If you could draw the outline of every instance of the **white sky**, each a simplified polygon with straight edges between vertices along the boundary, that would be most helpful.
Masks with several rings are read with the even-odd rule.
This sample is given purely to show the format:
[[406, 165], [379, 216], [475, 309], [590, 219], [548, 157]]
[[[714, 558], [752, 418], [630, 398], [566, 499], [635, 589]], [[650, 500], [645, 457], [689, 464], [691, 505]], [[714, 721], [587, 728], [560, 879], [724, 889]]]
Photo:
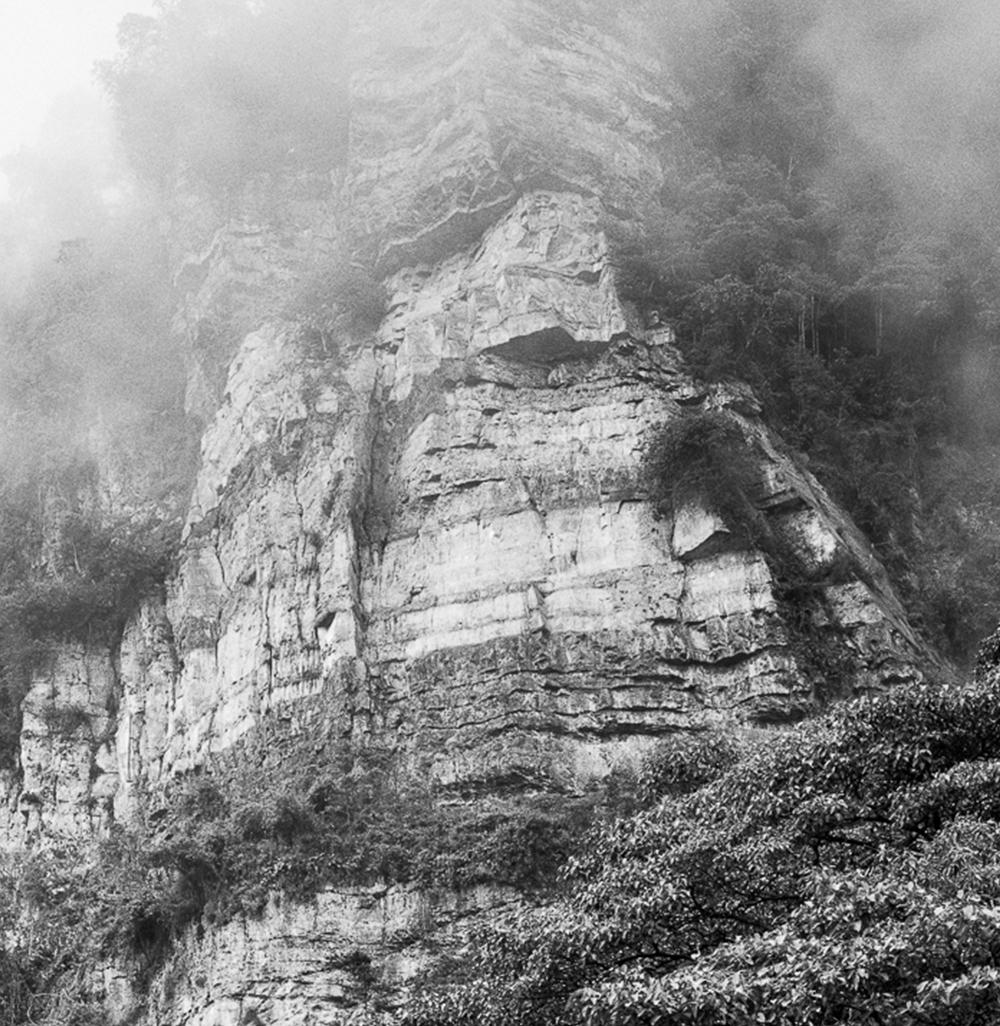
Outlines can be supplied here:
[[[0, 156], [32, 143], [50, 105], [60, 93], [86, 87], [93, 82], [92, 69], [96, 60], [111, 56], [115, 51], [117, 26], [123, 15], [130, 11], [152, 13], [152, 0], [0, 0]], [[4, 185], [0, 180], [0, 197]]]

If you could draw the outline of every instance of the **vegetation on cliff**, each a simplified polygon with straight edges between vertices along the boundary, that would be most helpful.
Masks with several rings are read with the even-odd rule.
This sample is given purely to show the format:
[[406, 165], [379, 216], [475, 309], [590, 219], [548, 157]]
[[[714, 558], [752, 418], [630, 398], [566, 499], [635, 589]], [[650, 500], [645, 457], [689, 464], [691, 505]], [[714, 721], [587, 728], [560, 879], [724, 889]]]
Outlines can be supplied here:
[[59, 509], [58, 500], [68, 498], [56, 494], [53, 488], [46, 497], [50, 508], [42, 508], [37, 493], [27, 488], [13, 494], [0, 492], [0, 768], [16, 768], [21, 722], [21, 704], [27, 693], [33, 671], [43, 664], [54, 640], [101, 641], [111, 645], [142, 598], [161, 585], [169, 569], [178, 525], [160, 517], [136, 514], [116, 516], [81, 507], [78, 495]]
[[[671, 747], [636, 786], [643, 810], [579, 834], [606, 810], [595, 796], [459, 802], [377, 765], [298, 762], [292, 776], [261, 778], [253, 768], [207, 773], [173, 789], [152, 825], [114, 834], [92, 859], [71, 843], [5, 864], [7, 903], [0, 911], [0, 1020], [101, 1021], [84, 973], [110, 955], [132, 961], [141, 979], [187, 925], [258, 912], [272, 890], [304, 898], [331, 883], [379, 878], [460, 887], [487, 880], [566, 892], [483, 932], [471, 963], [444, 969], [400, 1018], [408, 1026], [529, 1024], [990, 1023], [1000, 1015], [1000, 806], [1000, 688], [992, 668], [966, 689], [913, 689], [843, 709], [749, 749], [722, 740]], [[712, 0], [685, 19], [686, 4], [649, 5], [645, 24], [669, 68], [676, 120], [664, 153], [667, 183], [654, 210], [618, 237], [621, 285], [634, 301], [670, 321], [693, 367], [707, 377], [738, 376], [753, 383], [768, 416], [870, 535], [925, 629], [961, 660], [1000, 611], [999, 419], [1000, 233], [992, 176], [999, 155], [994, 83], [962, 91], [952, 110], [922, 88], [908, 94], [882, 77], [915, 65], [940, 69], [930, 47], [946, 36], [939, 4], [865, 6], [849, 0]], [[108, 516], [92, 469], [92, 432], [151, 441], [155, 478], [186, 447], [166, 254], [139, 202], [107, 232], [67, 239], [21, 296], [7, 301], [0, 340], [3, 487], [0, 496], [0, 756], [11, 762], [27, 672], [44, 637], [115, 628], [167, 568], [172, 482], [137, 515]], [[120, 56], [102, 69], [138, 176], [159, 186], [182, 178], [217, 197], [233, 195], [254, 176], [329, 170], [345, 160], [348, 112], [340, 5], [304, 0], [258, 3], [164, 0], [157, 16], [123, 23]], [[663, 437], [650, 462], [685, 469], [663, 503], [698, 493], [782, 564], [783, 554], [752, 507], [746, 440], [725, 417], [692, 415]], [[384, 295], [346, 255], [294, 289], [286, 312], [328, 356], [344, 317], [354, 328], [383, 314]], [[880, 144], [877, 126], [845, 102], [844, 43], [861, 39], [851, 64], [901, 130]], [[916, 94], [931, 115], [915, 120]], [[30, 162], [21, 178], [37, 190]]]
[[[674, 1022], [716, 1026], [856, 1024], [987, 1024], [1000, 1015], [1000, 892], [998, 776], [1000, 769], [1000, 678], [991, 664], [977, 681], [962, 688], [911, 687], [877, 699], [844, 705], [818, 720], [761, 740], [691, 739], [667, 746], [632, 786], [639, 809], [579, 833], [596, 806], [522, 803], [479, 807], [434, 801], [418, 786], [387, 778], [375, 764], [302, 775], [302, 790], [256, 779], [245, 769], [232, 776], [196, 778], [176, 793], [153, 831], [116, 834], [92, 862], [74, 842], [5, 863], [4, 923], [30, 910], [5, 958], [11, 1015], [59, 1000], [63, 1022], [96, 1022], [83, 968], [117, 952], [141, 975], [158, 966], [177, 932], [194, 919], [219, 922], [235, 912], [252, 913], [275, 887], [301, 897], [310, 880], [409, 879], [431, 885], [498, 879], [548, 889], [549, 899], [481, 929], [473, 953], [438, 967], [405, 1010], [371, 1019], [403, 1026], [585, 1026]], [[549, 874], [561, 864], [559, 888]]]
[[651, 7], [643, 17], [668, 76], [664, 88], [676, 98], [675, 123], [663, 147], [666, 185], [654, 210], [617, 231], [622, 285], [633, 298], [671, 322], [693, 368], [708, 378], [735, 377], [752, 383], [768, 417], [873, 540], [914, 616], [949, 656], [966, 663], [1000, 614], [1000, 520], [977, 496], [994, 495], [1000, 385], [995, 342], [1000, 306], [1000, 230], [995, 191], [997, 82], [981, 46], [995, 18], [978, 4], [891, 4], [872, 7], [843, 0], [716, 0]]
[[365, 335], [375, 332], [385, 314], [387, 303], [386, 287], [375, 277], [369, 262], [362, 261], [358, 255], [351, 254], [346, 247], [316, 261], [310, 271], [302, 277], [283, 310], [284, 315], [299, 325], [303, 340], [314, 355], [327, 359], [337, 356], [341, 336]]
[[390, 757], [371, 750], [358, 753], [313, 738], [282, 741], [282, 760], [260, 762], [240, 752], [224, 766], [176, 782], [148, 814], [148, 821], [118, 829], [95, 848], [89, 839], [61, 837], [41, 849], [0, 856], [0, 926], [13, 932], [0, 946], [0, 962], [8, 971], [0, 981], [0, 1023], [58, 1022], [63, 1026], [103, 1022], [101, 998], [87, 972], [110, 958], [129, 972], [139, 997], [184, 930], [196, 923], [221, 925], [237, 917], [260, 915], [273, 897], [307, 901], [323, 888], [411, 882], [425, 888], [466, 888], [482, 883], [503, 884], [536, 894], [556, 887], [556, 873], [596, 818], [607, 818], [614, 802], [602, 793], [571, 797], [540, 793], [470, 802], [395, 768]]
[[1000, 772], [1000, 683], [992, 670], [964, 689], [908, 688], [874, 701], [852, 703], [728, 759], [706, 767], [705, 749], [686, 753], [695, 770], [693, 790], [667, 775], [668, 792], [654, 807], [595, 830], [563, 870], [568, 894], [537, 910], [517, 914], [482, 931], [472, 966], [455, 967], [455, 975], [425, 992], [402, 1018], [406, 1026], [528, 1026], [618, 1026], [665, 1023], [717, 1026], [856, 1024], [987, 1024], [1000, 1015], [1000, 892], [998, 776]]

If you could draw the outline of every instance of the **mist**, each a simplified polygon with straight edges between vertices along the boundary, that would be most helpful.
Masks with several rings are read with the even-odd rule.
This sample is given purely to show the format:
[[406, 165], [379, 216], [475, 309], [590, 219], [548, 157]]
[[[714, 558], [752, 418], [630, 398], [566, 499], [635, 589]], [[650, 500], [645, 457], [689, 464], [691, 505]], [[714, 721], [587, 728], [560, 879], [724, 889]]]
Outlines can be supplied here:
[[[808, 350], [817, 377], [843, 365], [858, 378], [877, 375], [865, 360], [896, 360], [882, 377], [905, 371], [909, 379], [883, 407], [848, 395], [870, 432], [888, 426], [901, 437], [993, 445], [1000, 441], [1000, 363], [993, 354], [1000, 321], [1000, 70], [995, 61], [1000, 12], [983, 0], [905, 0], [877, 6], [855, 0], [680, 0], [668, 5], [640, 3], [613, 16], [584, 0], [566, 6], [573, 25], [639, 18], [651, 54], [663, 61], [662, 87], [676, 105], [658, 145], [666, 170], [661, 225], [651, 226], [641, 243], [635, 300], [669, 314], [696, 367], [746, 376], [775, 399], [771, 415], [779, 419], [799, 401], [800, 370], [787, 365], [791, 355]], [[78, 457], [78, 442], [98, 423], [123, 437], [136, 437], [135, 425], [170, 410], [182, 418], [186, 341], [170, 324], [180, 298], [173, 292], [163, 214], [178, 196], [196, 197], [223, 220], [235, 212], [249, 183], [343, 170], [349, 158], [349, 5], [311, 0], [173, 0], [121, 20], [117, 53], [96, 63], [97, 91], [68, 94], [53, 107], [35, 143], [2, 161], [9, 196], [0, 206], [0, 307], [0, 410], [5, 452], [22, 468], [59, 467]], [[858, 469], [831, 468], [856, 516], [888, 537], [901, 506], [867, 493]], [[835, 435], [817, 449], [820, 432], [805, 412], [786, 428], [821, 468], [845, 443]], [[943, 409], [919, 422], [885, 410]], [[914, 457], [893, 449], [886, 463]], [[392, 39], [407, 28], [396, 19]]]
[[941, 226], [974, 223], [985, 213], [991, 222], [979, 227], [997, 230], [997, 161], [1000, 156], [1000, 67], [996, 58], [1000, 35], [1000, 8], [986, 0], [909, 0], [885, 5], [850, 2], [826, 12], [804, 44], [803, 52], [832, 81], [840, 114], [852, 130], [899, 171], [900, 202], [916, 224], [938, 221]]
[[[114, 54], [94, 53], [94, 87], [59, 97], [34, 138], [0, 163], [0, 841], [25, 839], [24, 869], [6, 872], [0, 975], [24, 991], [24, 1022], [227, 1020], [446, 1023], [667, 1021], [764, 1021], [951, 1021], [1000, 1008], [999, 634], [1000, 555], [1000, 13], [995, 0], [287, 0], [154, 0], [153, 11], [123, 17]], [[951, 686], [985, 653], [969, 689]]]
[[68, 466], [87, 461], [110, 439], [132, 439], [166, 403], [176, 405], [181, 397], [182, 353], [170, 334], [169, 276], [150, 192], [128, 166], [108, 99], [96, 86], [60, 95], [38, 129], [36, 140], [0, 160], [8, 192], [0, 207], [0, 465], [6, 487], [33, 477], [58, 477]]
[[37, 140], [0, 159], [0, 171], [6, 179], [6, 197], [0, 204], [0, 301], [8, 304], [21, 298], [33, 274], [57, 258], [61, 242], [101, 235], [111, 220], [122, 214], [134, 197], [134, 182], [122, 154], [110, 106], [96, 88], [63, 94], [54, 103], [39, 128]]

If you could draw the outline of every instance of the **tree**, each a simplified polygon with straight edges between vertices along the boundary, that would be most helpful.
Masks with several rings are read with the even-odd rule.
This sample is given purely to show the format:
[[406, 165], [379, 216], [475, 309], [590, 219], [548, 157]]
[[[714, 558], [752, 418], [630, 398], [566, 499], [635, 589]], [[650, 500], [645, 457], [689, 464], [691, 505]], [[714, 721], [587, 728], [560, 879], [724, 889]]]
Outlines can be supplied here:
[[410, 1026], [458, 1024], [700, 1024], [897, 1024], [993, 1022], [1000, 1011], [1000, 860], [997, 855], [1000, 838], [1000, 683], [992, 667], [975, 683], [965, 688], [910, 687], [872, 701], [850, 703], [817, 721], [768, 739], [690, 794], [669, 794], [654, 807], [596, 832], [566, 868], [568, 895], [537, 911], [523, 912], [486, 931], [479, 940], [470, 981], [426, 994], [402, 1018]]

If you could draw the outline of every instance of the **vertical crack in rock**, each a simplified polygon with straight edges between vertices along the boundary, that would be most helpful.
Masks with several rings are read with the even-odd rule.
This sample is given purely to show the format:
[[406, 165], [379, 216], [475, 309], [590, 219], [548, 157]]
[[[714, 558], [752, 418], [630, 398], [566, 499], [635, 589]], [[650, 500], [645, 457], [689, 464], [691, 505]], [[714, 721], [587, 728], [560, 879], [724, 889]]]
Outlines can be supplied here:
[[[670, 99], [655, 95], [653, 68], [610, 30], [587, 31], [536, 0], [499, 0], [481, 26], [460, 15], [463, 0], [384, 1], [359, 14], [352, 81], [351, 154], [343, 175], [260, 183], [222, 216], [204, 197], [178, 197], [177, 240], [199, 255], [177, 272], [188, 332], [198, 341], [237, 285], [247, 304], [229, 313], [218, 343], [197, 342], [189, 390], [191, 409], [206, 426], [178, 563], [163, 600], [145, 602], [125, 628], [117, 674], [102, 652], [59, 649], [28, 695], [22, 744], [23, 783], [10, 783], [3, 836], [23, 839], [25, 828], [99, 833], [108, 819], [89, 815], [91, 754], [75, 735], [59, 748], [41, 712], [50, 691], [64, 708], [83, 702], [91, 724], [106, 716], [99, 695], [121, 693], [113, 761], [98, 779], [119, 820], [137, 812], [143, 791], [286, 734], [389, 747], [429, 778], [475, 792], [528, 783], [571, 789], [640, 758], [659, 737], [681, 730], [787, 721], [817, 710], [828, 697], [868, 693], [921, 676], [925, 656], [867, 543], [815, 481], [774, 443], [746, 386], [697, 384], [685, 370], [668, 328], [649, 329], [619, 295], [604, 228], [612, 217], [638, 220], [664, 181], [656, 150]], [[165, 971], [149, 994], [146, 1026], [200, 1026], [255, 1015], [266, 1022], [334, 1024], [356, 998], [355, 979], [329, 952], [361, 950], [397, 988], [433, 945], [418, 940], [431, 901], [439, 937], [460, 941], [464, 923], [508, 907], [512, 896], [489, 889], [428, 897], [406, 887], [326, 889], [312, 905], [272, 902], [260, 917], [185, 933], [177, 945], [171, 994]], [[820, 674], [790, 624], [767, 559], [713, 513], [694, 504], [667, 517], [652, 507], [645, 456], [658, 432], [674, 419], [713, 409], [731, 418], [757, 444], [763, 485], [757, 508], [809, 569], [822, 596], [814, 605], [841, 675], [836, 696], [819, 695]], [[283, 314], [286, 285], [307, 272], [321, 241], [353, 239], [378, 250], [389, 309], [371, 334], [346, 329], [320, 354]], [[413, 38], [379, 32], [387, 11]]]

